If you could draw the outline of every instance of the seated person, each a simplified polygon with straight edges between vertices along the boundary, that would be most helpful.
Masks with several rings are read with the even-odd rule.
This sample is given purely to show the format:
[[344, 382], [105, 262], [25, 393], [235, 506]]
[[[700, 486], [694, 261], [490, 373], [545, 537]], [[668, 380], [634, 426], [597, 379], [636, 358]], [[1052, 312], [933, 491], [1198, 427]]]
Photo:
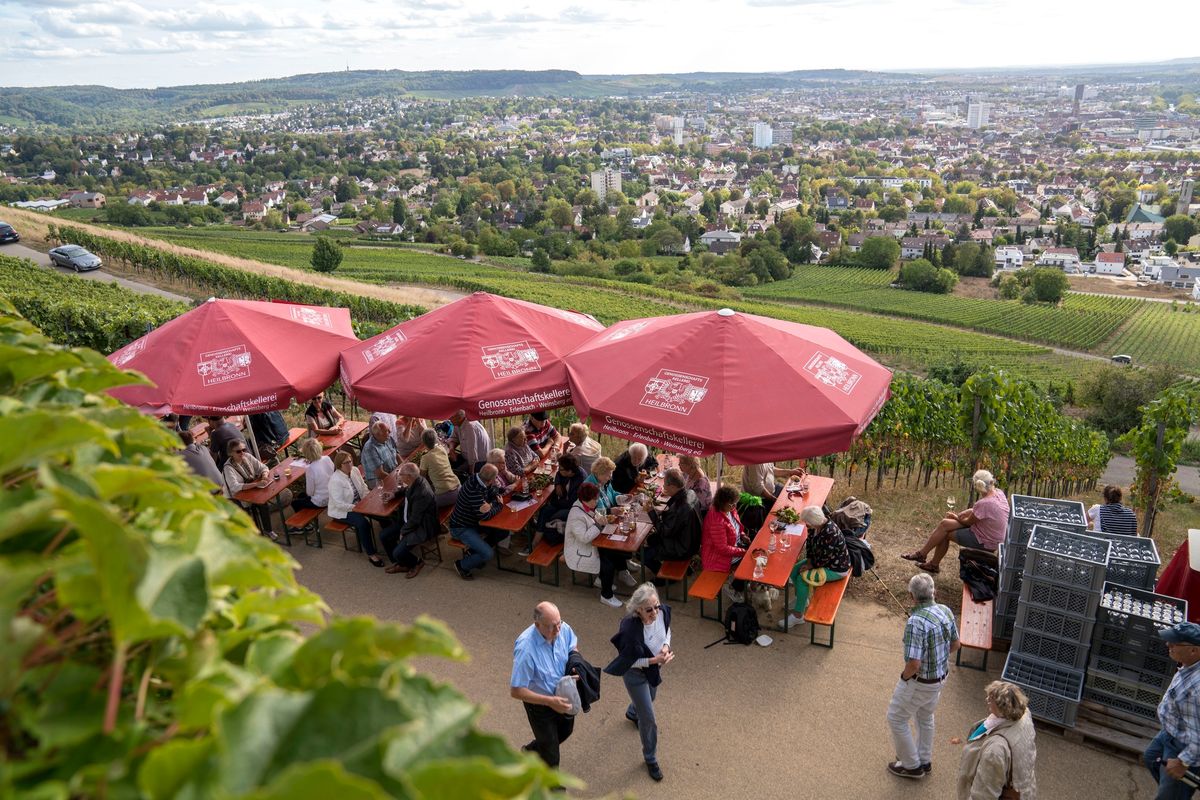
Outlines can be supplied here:
[[400, 466], [397, 483], [399, 491], [404, 494], [404, 502], [399, 512], [399, 520], [381, 531], [380, 538], [385, 551], [394, 563], [384, 570], [390, 574], [405, 572], [407, 578], [415, 578], [424, 566], [423, 560], [412, 552], [420, 544], [436, 540], [440, 532], [440, 526], [433, 488], [428, 481], [421, 477], [419, 468], [415, 463], [407, 462]]
[[777, 470], [773, 462], [755, 465], [746, 465], [743, 469], [743, 491], [761, 498], [765, 511], [770, 511], [783, 487], [778, 481], [780, 477], [796, 476], [802, 478], [806, 475], [806, 470], [802, 467], [786, 471]]
[[577, 422], [570, 426], [566, 442], [563, 448], [563, 454], [572, 454], [586, 473], [592, 472], [593, 464], [602, 454], [601, 445], [589, 436], [590, 432], [586, 424]]
[[422, 438], [422, 443], [426, 450], [419, 462], [421, 473], [431, 484], [435, 492], [436, 505], [439, 509], [455, 504], [461, 485], [459, 479], [452, 470], [447, 452], [439, 440], [436, 429], [425, 429]]
[[178, 452], [194, 473], [201, 477], [206, 478], [219, 487], [223, 487], [224, 483], [222, 475], [208, 449], [196, 444], [192, 432], [186, 429], [178, 431], [178, 435], [184, 447]]
[[994, 551], [1005, 537], [1009, 513], [1009, 504], [1004, 492], [997, 487], [992, 473], [986, 470], [978, 470], [973, 477], [974, 487], [981, 495], [973, 507], [959, 513], [949, 512], [935, 528], [925, 543], [919, 550], [901, 555], [904, 559], [918, 562], [918, 568], [937, 574], [940, 562], [947, 552], [951, 540], [964, 547]]
[[[485, 463], [494, 465], [497, 469], [497, 475], [493, 483], [503, 491], [507, 492], [515, 486], [520, 476], [509, 472], [507, 468], [505, 449], [493, 448], [488, 453]], [[475, 471], [484, 466], [480, 463]]]
[[301, 445], [301, 456], [308, 462], [305, 474], [305, 494], [296, 498], [292, 505], [294, 509], [317, 508], [324, 509], [328, 506], [329, 482], [335, 470], [332, 459], [324, 454], [320, 440], [306, 436]]
[[483, 534], [479, 529], [481, 523], [493, 517], [503, 509], [500, 490], [493, 485], [496, 475], [494, 466], [486, 463], [479, 472], [469, 478], [462, 486], [447, 524], [452, 537], [467, 546], [463, 558], [454, 562], [455, 569], [462, 580], [473, 580], [473, 571], [487, 564], [492, 557], [495, 543], [506, 536], [504, 532], [492, 529]]
[[732, 562], [743, 557], [750, 541], [738, 515], [736, 507], [740, 494], [733, 486], [722, 486], [717, 492], [712, 505], [704, 518], [701, 546], [702, 569], [726, 573], [732, 569]]
[[530, 414], [524, 427], [528, 445], [541, 456], [546, 456], [553, 447], [557, 446], [557, 431], [549, 420], [548, 413], [544, 411], [538, 411]]
[[[229, 443], [223, 474], [227, 497], [232, 499], [241, 491], [253, 488], [266, 488], [272, 481], [271, 474], [267, 467], [249, 452], [245, 441], [234, 440]], [[262, 504], [238, 503], [249, 511], [261, 534], [274, 540], [278, 540], [278, 534], [272, 530], [269, 508]], [[285, 505], [290, 502], [289, 498], [282, 501]]]
[[282, 414], [278, 411], [271, 411], [262, 413], [249, 415], [248, 419], [258, 447], [260, 455], [266, 460], [272, 460], [289, 436], [289, 430]]
[[399, 460], [386, 423], [380, 420], [371, 425], [369, 437], [361, 448], [361, 462], [367, 486], [373, 490], [383, 478], [396, 469]]
[[627, 554], [608, 548], [598, 548], [592, 543], [609, 521], [596, 505], [600, 490], [596, 484], [585, 482], [580, 486], [576, 502], [571, 506], [564, 531], [564, 558], [569, 568], [575, 571], [599, 576], [598, 583], [601, 590], [601, 603], [617, 609], [623, 605], [614, 595], [613, 587], [614, 579], [618, 574], [624, 584], [631, 587], [637, 584], [627, 566]]
[[422, 446], [422, 438], [424, 430], [428, 427], [422, 419], [402, 415], [396, 417], [394, 433], [394, 439], [399, 457], [403, 460], [408, 460], [416, 449]]
[[609, 458], [602, 456], [594, 460], [592, 472], [584, 481], [594, 483], [601, 489], [597, 502], [598, 509], [605, 513], [616, 504], [617, 493], [612, 486], [612, 478], [615, 468], [615, 463]]
[[320, 392], [313, 398], [306, 410], [305, 417], [310, 436], [330, 435], [340, 433], [344, 424], [344, 417], [325, 397], [324, 392]]
[[520, 476], [531, 474], [538, 466], [539, 456], [529, 447], [526, 434], [523, 428], [514, 425], [507, 432], [507, 444], [505, 448], [506, 460], [506, 465], [509, 472], [515, 475]]
[[178, 415], [174, 413], [167, 413], [159, 419], [167, 430], [177, 433], [180, 429]]
[[534, 537], [528, 546], [517, 555], [527, 558], [543, 539], [553, 545], [562, 544], [561, 524], [557, 526], [550, 524], [555, 522], [564, 523], [577, 496], [579, 488], [587, 476], [578, 465], [573, 456], [565, 455], [560, 458], [550, 497], [543, 505], [536, 518]]
[[238, 441], [244, 444], [246, 440], [240, 430], [229, 419], [219, 416], [209, 416], [205, 418], [209, 427], [209, 437], [208, 446], [214, 461], [219, 469], [223, 469], [228, 456], [230, 443]]
[[484, 426], [477, 420], [468, 420], [466, 410], [460, 409], [450, 418], [455, 430], [448, 441], [451, 463], [462, 476], [473, 474], [477, 465], [485, 461], [491, 446], [491, 438]]
[[845, 577], [851, 570], [850, 558], [843, 532], [835, 523], [827, 519], [820, 506], [812, 505], [804, 508], [800, 516], [808, 531], [805, 548], [805, 557], [797, 562], [790, 576], [795, 588], [795, 600], [792, 613], [787, 621], [779, 623], [781, 629], [789, 629], [804, 622], [803, 618], [809, 602], [812, 589], [829, 581], [835, 581]]
[[1091, 530], [1108, 534], [1136, 536], [1138, 521], [1134, 511], [1122, 503], [1123, 495], [1121, 488], [1114, 485], [1106, 485], [1103, 491], [1104, 504], [1093, 505], [1088, 511], [1088, 516], [1091, 523]]
[[336, 451], [333, 457], [334, 471], [329, 482], [327, 512], [331, 520], [341, 522], [354, 528], [361, 549], [373, 566], [383, 568], [386, 564], [378, 554], [375, 547], [372, 524], [369, 518], [353, 509], [368, 492], [365, 482], [353, 463], [352, 455], [345, 451]]
[[702, 469], [700, 459], [694, 456], [685, 455], [679, 458], [679, 469], [684, 474], [686, 486], [695, 493], [702, 515], [706, 515], [713, 501], [711, 481]]
[[646, 445], [639, 443], [632, 443], [627, 450], [617, 458], [611, 484], [618, 494], [627, 494], [633, 492], [638, 485], [644, 482], [649, 473], [657, 469], [657, 460], [650, 455]]
[[647, 498], [644, 505], [654, 529], [647, 539], [643, 562], [646, 567], [657, 573], [664, 561], [689, 559], [700, 551], [702, 524], [694, 493], [686, 489], [684, 477], [678, 469], [668, 469], [664, 475], [662, 495], [667, 499], [666, 508], [660, 513], [655, 509], [653, 499]]

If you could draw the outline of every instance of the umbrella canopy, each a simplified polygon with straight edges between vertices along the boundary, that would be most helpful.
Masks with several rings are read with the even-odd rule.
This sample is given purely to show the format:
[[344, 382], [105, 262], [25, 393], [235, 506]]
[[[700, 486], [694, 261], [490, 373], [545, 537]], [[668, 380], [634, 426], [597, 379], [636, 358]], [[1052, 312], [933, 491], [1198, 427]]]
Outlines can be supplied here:
[[255, 301], [211, 299], [111, 354], [108, 359], [119, 368], [141, 371], [156, 385], [113, 388], [110, 394], [149, 413], [216, 414], [246, 414], [287, 408], [293, 398], [304, 402], [337, 380], [338, 353], [356, 340], [347, 309]]
[[342, 383], [363, 408], [442, 420], [461, 408], [472, 418], [501, 417], [571, 405], [571, 395], [561, 357], [605, 328], [591, 316], [479, 292], [413, 319], [344, 351], [341, 356]]
[[702, 455], [721, 453], [733, 464], [747, 464], [814, 456], [846, 450], [887, 399], [891, 373], [831, 330], [726, 310], [626, 321], [615, 325], [568, 356], [567, 367], [576, 407], [582, 416], [590, 417], [594, 429], [680, 453]]

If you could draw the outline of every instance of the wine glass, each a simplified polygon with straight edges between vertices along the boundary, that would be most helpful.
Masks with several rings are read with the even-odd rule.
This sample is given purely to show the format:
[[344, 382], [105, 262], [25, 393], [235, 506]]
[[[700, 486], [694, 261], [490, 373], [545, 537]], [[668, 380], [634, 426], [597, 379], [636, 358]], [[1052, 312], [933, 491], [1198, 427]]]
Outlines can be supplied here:
[[952, 495], [946, 497], [946, 506], [949, 511], [953, 511], [956, 505], [956, 498]]

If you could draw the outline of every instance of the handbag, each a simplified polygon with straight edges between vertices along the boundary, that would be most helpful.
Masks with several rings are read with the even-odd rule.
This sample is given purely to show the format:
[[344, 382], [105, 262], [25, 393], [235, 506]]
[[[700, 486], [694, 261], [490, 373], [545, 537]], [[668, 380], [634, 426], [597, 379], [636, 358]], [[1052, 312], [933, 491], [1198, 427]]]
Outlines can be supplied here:
[[999, 796], [999, 800], [1020, 800], [1020, 792], [1015, 789], [1012, 785], [1013, 754], [1011, 744], [1005, 736], [999, 735], [1004, 740], [1009, 751], [1009, 760], [1007, 781]]

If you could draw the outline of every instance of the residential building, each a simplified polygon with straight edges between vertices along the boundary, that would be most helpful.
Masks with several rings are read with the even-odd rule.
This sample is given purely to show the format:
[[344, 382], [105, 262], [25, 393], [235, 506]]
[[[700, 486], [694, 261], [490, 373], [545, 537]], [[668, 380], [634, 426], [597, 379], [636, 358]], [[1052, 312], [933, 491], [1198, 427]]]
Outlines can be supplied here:
[[1096, 255], [1093, 266], [1093, 272], [1098, 275], [1111, 276], [1120, 276], [1124, 274], [1125, 270], [1125, 257], [1123, 253], [1109, 252], [1101, 252]]
[[974, 129], [980, 129], [988, 125], [992, 106], [990, 103], [978, 102], [968, 104], [967, 119], [967, 127]]
[[700, 242], [706, 246], [711, 253], [718, 254], [723, 254], [738, 248], [742, 237], [741, 233], [724, 230], [715, 230], [704, 233], [700, 238]]
[[673, 143], [677, 146], [682, 146], [684, 142], [685, 117], [673, 117], [671, 120], [672, 137]]
[[753, 133], [753, 145], [757, 148], [768, 148], [772, 146], [773, 142], [773, 129], [770, 124], [758, 122], [754, 124]]
[[1080, 272], [1080, 256], [1075, 248], [1052, 247], [1045, 250], [1036, 262], [1037, 266], [1050, 266], [1057, 267], [1068, 273], [1075, 273]]
[[789, 145], [793, 144], [794, 130], [791, 126], [785, 127], [772, 127], [772, 136], [773, 144], [784, 145]]
[[1020, 248], [1015, 246], [1003, 246], [995, 249], [994, 255], [995, 267], [999, 270], [1016, 270], [1023, 268], [1024, 255]]
[[605, 168], [591, 173], [591, 185], [592, 189], [597, 195], [600, 200], [605, 200], [609, 192], [620, 192], [622, 185], [620, 172], [609, 168]]
[[70, 206], [74, 208], [103, 208], [106, 204], [106, 198], [103, 193], [95, 192], [78, 192], [70, 195], [69, 200]]
[[1159, 273], [1159, 282], [1164, 285], [1179, 289], [1194, 289], [1197, 283], [1197, 275], [1200, 275], [1200, 266], [1183, 264], [1173, 261], [1169, 266], [1163, 266]]

